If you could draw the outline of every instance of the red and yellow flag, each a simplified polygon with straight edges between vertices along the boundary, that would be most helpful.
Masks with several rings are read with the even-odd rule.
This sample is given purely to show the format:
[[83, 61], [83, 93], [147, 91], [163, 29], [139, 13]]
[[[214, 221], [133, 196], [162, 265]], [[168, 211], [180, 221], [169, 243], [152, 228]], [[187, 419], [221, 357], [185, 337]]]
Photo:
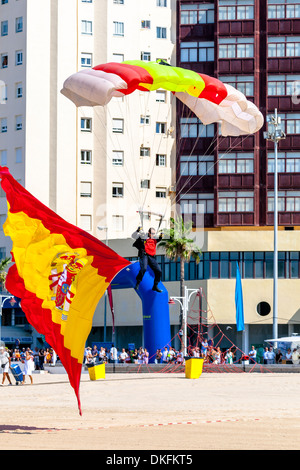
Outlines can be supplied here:
[[78, 407], [81, 415], [81, 407], [79, 395], [79, 388], [85, 344], [91, 329], [93, 316], [99, 300], [116, 274], [130, 263], [100, 241], [86, 232], [67, 222], [39, 201], [13, 178], [6, 167], [0, 167], [1, 185], [6, 194], [8, 206], [8, 217], [3, 227], [5, 235], [12, 239], [12, 259], [14, 263], [9, 270], [6, 281], [6, 288], [12, 294], [21, 299], [21, 306], [29, 322], [39, 333], [44, 335], [46, 340], [57, 353], [68, 374], [70, 383], [74, 389], [78, 402]]

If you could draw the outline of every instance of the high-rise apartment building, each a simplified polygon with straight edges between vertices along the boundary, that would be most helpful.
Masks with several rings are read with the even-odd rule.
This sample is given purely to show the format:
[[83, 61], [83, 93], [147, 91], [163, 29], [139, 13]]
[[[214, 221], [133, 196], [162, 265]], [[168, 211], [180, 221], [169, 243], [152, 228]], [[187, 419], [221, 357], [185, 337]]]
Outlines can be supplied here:
[[[38, 199], [65, 219], [103, 240], [117, 239], [120, 251], [121, 240], [128, 239], [141, 222], [139, 211], [143, 211], [145, 223], [156, 226], [161, 214], [166, 221], [169, 217], [172, 180], [171, 168], [175, 159], [175, 141], [173, 95], [161, 90], [151, 93], [137, 92], [127, 98], [114, 98], [106, 107], [78, 108], [60, 93], [65, 79], [79, 70], [92, 67], [102, 63], [129, 60], [155, 61], [160, 58], [170, 63], [175, 61], [175, 31], [171, 28], [175, 20], [175, 11], [168, 0], [124, 0], [1, 0], [0, 5], [0, 72], [1, 88], [0, 121], [0, 151], [1, 165], [8, 166], [12, 175]], [[1, 231], [0, 244], [2, 257], [9, 255], [10, 242]], [[6, 194], [0, 193], [1, 230], [6, 217]]]

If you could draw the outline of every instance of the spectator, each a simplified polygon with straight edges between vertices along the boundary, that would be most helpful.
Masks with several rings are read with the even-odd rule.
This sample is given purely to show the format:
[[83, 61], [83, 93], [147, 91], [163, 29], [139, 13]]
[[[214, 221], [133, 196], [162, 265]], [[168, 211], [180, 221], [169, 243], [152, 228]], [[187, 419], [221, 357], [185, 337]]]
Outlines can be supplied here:
[[98, 358], [98, 350], [96, 345], [95, 344], [91, 353], [94, 359], [95, 357], [95, 359]]
[[147, 349], [145, 347], [144, 349], [143, 362], [144, 364], [148, 364], [149, 360], [149, 353]]
[[136, 348], [135, 350], [131, 352], [131, 359], [132, 363], [133, 363], [137, 364], [138, 360], [138, 352]]
[[167, 347], [164, 347], [164, 349], [162, 353], [162, 363], [167, 363], [168, 361], [168, 351]]
[[99, 354], [99, 358], [100, 362], [106, 362], [107, 364], [107, 358], [106, 351], [104, 347], [101, 347], [100, 350]]
[[155, 364], [160, 364], [162, 359], [162, 354], [161, 349], [157, 349], [155, 359]]
[[282, 358], [283, 356], [279, 348], [277, 352], [276, 351], [275, 361], [277, 364], [282, 363]]
[[27, 350], [25, 352], [24, 367], [23, 376], [23, 384], [25, 383], [25, 379], [26, 375], [28, 375], [30, 379], [31, 384], [33, 384], [32, 372], [34, 371], [34, 364], [32, 352], [28, 347]]
[[208, 343], [206, 337], [201, 343], [201, 354], [205, 357], [206, 357], [208, 348]]
[[226, 363], [231, 364], [233, 364], [233, 354], [230, 348], [226, 353], [225, 356]]
[[175, 352], [173, 348], [171, 347], [170, 346], [167, 356], [167, 362], [169, 362], [169, 363], [173, 362], [175, 356]]
[[263, 354], [263, 360], [264, 364], [268, 364], [269, 354], [268, 346], [267, 348], [266, 346]]
[[43, 348], [42, 347], [39, 351], [39, 368], [40, 370], [44, 370], [44, 364], [45, 352]]
[[113, 343], [112, 346], [110, 350], [110, 362], [113, 363], [117, 363], [118, 359], [118, 351], [116, 347], [115, 347]]
[[129, 357], [126, 351], [125, 352], [125, 348], [122, 348], [122, 350], [119, 356], [119, 362], [121, 363], [125, 363], [126, 359]]
[[293, 364], [292, 359], [292, 353], [290, 348], [288, 348], [286, 355], [286, 364]]
[[298, 351], [295, 347], [293, 350], [292, 357], [292, 363], [295, 364], [299, 364], [299, 358], [300, 356]]
[[257, 353], [254, 345], [252, 345], [251, 350], [249, 352], [249, 358], [251, 363], [256, 363], [256, 357]]
[[37, 369], [39, 369], [39, 350], [36, 346], [35, 349], [33, 353], [34, 362], [36, 370]]
[[9, 368], [11, 363], [11, 359], [8, 352], [7, 351], [4, 347], [5, 346], [1, 346], [0, 349], [0, 361], [1, 369], [3, 376], [2, 382], [1, 384], [3, 387], [6, 377], [10, 385], [12, 385], [11, 380], [9, 374]]
[[268, 364], [274, 364], [275, 362], [275, 353], [272, 347], [269, 348], [268, 357]]

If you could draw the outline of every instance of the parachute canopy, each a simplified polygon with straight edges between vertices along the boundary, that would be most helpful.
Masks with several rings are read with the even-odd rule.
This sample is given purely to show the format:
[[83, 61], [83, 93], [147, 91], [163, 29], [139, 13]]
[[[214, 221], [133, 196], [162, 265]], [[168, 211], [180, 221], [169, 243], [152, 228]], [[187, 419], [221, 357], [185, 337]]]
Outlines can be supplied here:
[[64, 83], [61, 93], [71, 100], [77, 107], [86, 106], [105, 106], [112, 98], [130, 94], [136, 90], [147, 91], [157, 90], [161, 88], [170, 91], [196, 114], [195, 115], [206, 125], [216, 122], [221, 122], [221, 134], [225, 136], [229, 135], [234, 136], [252, 134], [259, 130], [263, 125], [264, 119], [258, 108], [239, 91], [215, 78], [186, 69], [172, 66], [163, 62], [147, 62], [134, 60], [120, 63], [113, 62], [99, 65], [91, 69], [82, 70], [70, 76]]

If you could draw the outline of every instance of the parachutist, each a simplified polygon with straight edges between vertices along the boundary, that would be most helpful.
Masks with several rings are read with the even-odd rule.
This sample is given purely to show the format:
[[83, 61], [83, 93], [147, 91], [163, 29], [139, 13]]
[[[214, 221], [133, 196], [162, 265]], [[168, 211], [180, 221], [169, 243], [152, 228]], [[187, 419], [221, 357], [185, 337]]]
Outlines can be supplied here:
[[139, 228], [131, 235], [135, 240], [133, 246], [138, 249], [138, 253], [140, 265], [140, 270], [136, 278], [135, 290], [139, 290], [139, 284], [140, 284], [147, 269], [148, 264], [153, 271], [155, 276], [154, 280], [154, 284], [152, 290], [160, 293], [163, 291], [158, 288], [158, 284], [161, 279], [161, 270], [155, 258], [156, 252], [156, 246], [158, 242], [162, 237], [162, 233], [156, 238], [156, 232], [154, 228], [150, 228], [147, 235], [141, 230], [141, 227], [137, 227]]

